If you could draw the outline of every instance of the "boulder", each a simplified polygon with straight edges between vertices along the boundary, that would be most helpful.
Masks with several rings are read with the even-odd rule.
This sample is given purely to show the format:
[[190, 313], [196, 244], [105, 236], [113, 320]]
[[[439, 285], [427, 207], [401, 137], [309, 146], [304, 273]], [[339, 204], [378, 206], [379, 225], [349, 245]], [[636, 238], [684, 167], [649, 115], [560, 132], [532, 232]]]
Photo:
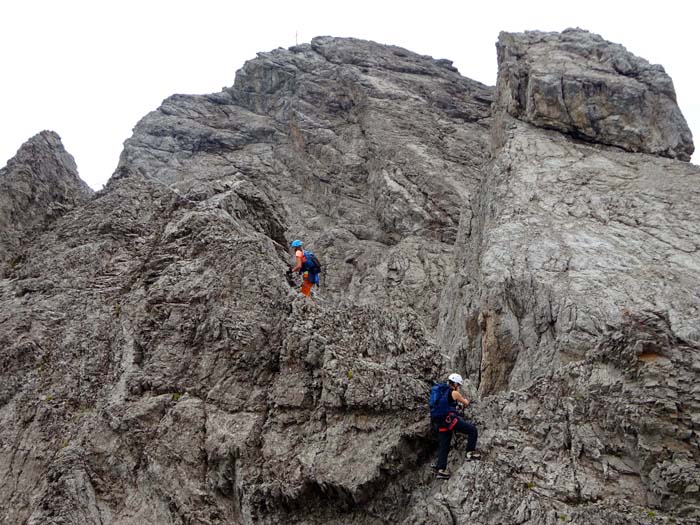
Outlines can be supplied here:
[[621, 45], [608, 42], [599, 36], [580, 29], [568, 29], [559, 34], [533, 31], [522, 33], [500, 33], [497, 46], [499, 67], [497, 105], [513, 117], [543, 128], [554, 129], [586, 141], [619, 147], [627, 151], [648, 153], [689, 162], [694, 149], [691, 132], [677, 104], [672, 80], [660, 65], [654, 65], [630, 53]]

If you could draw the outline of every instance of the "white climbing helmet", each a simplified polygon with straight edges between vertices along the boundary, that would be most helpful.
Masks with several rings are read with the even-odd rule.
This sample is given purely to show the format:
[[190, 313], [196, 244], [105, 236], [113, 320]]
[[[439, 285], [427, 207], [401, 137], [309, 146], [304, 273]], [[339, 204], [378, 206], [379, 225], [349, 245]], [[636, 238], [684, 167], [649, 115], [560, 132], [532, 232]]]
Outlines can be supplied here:
[[455, 383], [459, 385], [462, 385], [463, 381], [463, 379], [460, 374], [455, 373], [449, 374], [448, 381]]

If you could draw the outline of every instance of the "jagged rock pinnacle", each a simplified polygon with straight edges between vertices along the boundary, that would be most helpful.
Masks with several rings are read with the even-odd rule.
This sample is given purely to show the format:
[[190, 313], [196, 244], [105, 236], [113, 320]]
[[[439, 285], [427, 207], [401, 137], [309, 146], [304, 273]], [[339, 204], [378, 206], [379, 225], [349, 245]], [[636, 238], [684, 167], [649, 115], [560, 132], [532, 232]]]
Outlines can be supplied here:
[[0, 172], [0, 268], [18, 254], [23, 239], [59, 216], [83, 202], [91, 196], [93, 192], [86, 183], [79, 178], [76, 165], [72, 156], [65, 151], [59, 135], [51, 131], [43, 131], [31, 138], [21, 146], [17, 153]]

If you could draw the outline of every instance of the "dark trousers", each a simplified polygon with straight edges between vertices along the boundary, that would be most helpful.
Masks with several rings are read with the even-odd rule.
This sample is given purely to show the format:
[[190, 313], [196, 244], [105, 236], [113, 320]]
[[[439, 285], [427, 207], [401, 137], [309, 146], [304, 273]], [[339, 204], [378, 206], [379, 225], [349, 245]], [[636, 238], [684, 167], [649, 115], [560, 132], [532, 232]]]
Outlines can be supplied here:
[[459, 418], [457, 423], [452, 431], [439, 432], [439, 441], [438, 458], [436, 466], [440, 470], [447, 468], [448, 456], [453, 432], [458, 432], [467, 434], [467, 441], [466, 450], [467, 452], [475, 450], [477, 441], [478, 434], [477, 429], [474, 425]]

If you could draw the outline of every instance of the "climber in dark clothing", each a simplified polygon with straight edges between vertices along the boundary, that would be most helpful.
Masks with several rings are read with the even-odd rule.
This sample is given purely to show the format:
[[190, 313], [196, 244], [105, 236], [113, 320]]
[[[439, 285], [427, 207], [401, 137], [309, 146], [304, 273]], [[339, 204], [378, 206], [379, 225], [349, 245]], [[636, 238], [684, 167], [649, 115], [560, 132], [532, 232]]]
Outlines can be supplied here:
[[462, 378], [459, 374], [453, 373], [448, 377], [447, 402], [449, 408], [447, 414], [444, 418], [435, 418], [432, 423], [437, 427], [439, 435], [438, 461], [434, 466], [437, 479], [449, 479], [450, 474], [447, 468], [448, 456], [453, 432], [467, 433], [466, 457], [468, 461], [481, 459], [481, 454], [476, 449], [478, 433], [474, 425], [460, 418], [457, 413], [458, 404], [467, 405], [471, 402], [460, 393], [459, 389], [463, 382]]

